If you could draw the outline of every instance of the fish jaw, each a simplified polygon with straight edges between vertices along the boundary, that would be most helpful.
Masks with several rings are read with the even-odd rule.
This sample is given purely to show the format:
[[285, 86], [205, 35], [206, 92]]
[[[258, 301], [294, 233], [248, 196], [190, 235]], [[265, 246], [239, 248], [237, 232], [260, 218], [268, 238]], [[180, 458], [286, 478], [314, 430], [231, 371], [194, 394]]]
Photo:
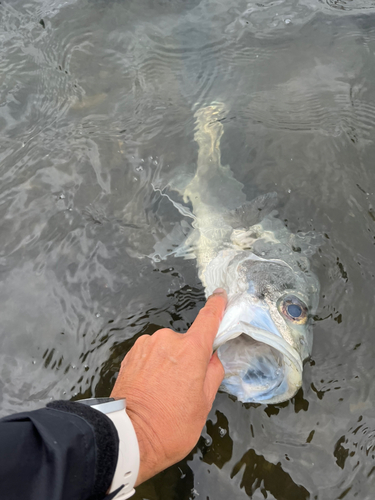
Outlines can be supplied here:
[[231, 299], [228, 305], [214, 342], [214, 349], [218, 351], [218, 355], [223, 365], [225, 373], [221, 388], [225, 391], [235, 395], [241, 402], [270, 403], [279, 403], [293, 397], [302, 384], [302, 360], [297, 350], [286, 341], [279, 332], [272, 319], [266, 304], [260, 302], [255, 304], [251, 302], [251, 298], [242, 294]]

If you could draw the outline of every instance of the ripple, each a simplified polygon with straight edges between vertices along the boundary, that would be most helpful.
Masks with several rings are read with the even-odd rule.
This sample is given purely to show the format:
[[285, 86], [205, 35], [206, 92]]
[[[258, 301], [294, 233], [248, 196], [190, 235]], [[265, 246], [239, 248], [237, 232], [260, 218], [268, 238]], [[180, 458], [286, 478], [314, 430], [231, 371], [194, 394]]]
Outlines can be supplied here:
[[306, 23], [314, 16], [317, 9], [312, 2], [306, 3], [300, 0], [277, 0], [265, 2], [247, 2], [246, 7], [243, 11], [239, 5], [230, 9], [234, 16], [233, 22], [229, 23], [226, 29], [226, 33], [230, 33], [240, 39], [247, 33], [252, 33], [257, 39], [262, 40], [270, 39], [274, 38], [279, 39], [283, 36], [283, 41], [302, 25]]
[[362, 94], [365, 89], [362, 82], [353, 86], [350, 82], [346, 82], [332, 65], [317, 66], [306, 73], [278, 85], [272, 91], [260, 91], [252, 93], [252, 98], [244, 114], [246, 118], [271, 128], [295, 131], [316, 131], [325, 135], [336, 137], [344, 135], [354, 144], [365, 140], [370, 141], [373, 135], [375, 126], [375, 105], [370, 101], [365, 100]]
[[[229, 107], [222, 144], [223, 163], [231, 165], [235, 178], [247, 185], [249, 196], [270, 186], [281, 193], [280, 211], [293, 232], [314, 229], [327, 233], [327, 242], [313, 259], [322, 285], [322, 300], [315, 326], [313, 360], [304, 367], [304, 386], [292, 401], [275, 406], [242, 405], [222, 393], [216, 398], [205, 435], [187, 461], [178, 464], [175, 484], [171, 485], [171, 470], [149, 483], [155, 491], [144, 493], [145, 498], [198, 495], [202, 498], [235, 498], [239, 496], [313, 498], [355, 498], [372, 498], [375, 424], [371, 414], [374, 399], [373, 368], [374, 199], [373, 139], [374, 135], [373, 56], [374, 31], [369, 1], [311, 2], [307, 0], [225, 1], [185, 0], [88, 0], [15, 0], [0, 3], [0, 125], [2, 136], [0, 159], [1, 280], [0, 389], [1, 412], [31, 409], [53, 399], [109, 394], [123, 357], [138, 336], [167, 326], [185, 333], [205, 299], [194, 262], [178, 258], [170, 251], [185, 240], [191, 226], [153, 186], [170, 186], [174, 177], [186, 178], [196, 170], [197, 150], [193, 140], [195, 108], [208, 101], [223, 100]], [[155, 262], [146, 257], [167, 238], [167, 259]]]
[[375, 423], [373, 418], [364, 415], [360, 415], [357, 421], [353, 423], [345, 433], [340, 435], [340, 430], [336, 435], [336, 441], [334, 445], [333, 455], [336, 462], [336, 466], [344, 471], [342, 478], [331, 488], [327, 488], [324, 492], [327, 497], [331, 496], [329, 492], [335, 491], [335, 496], [341, 491], [341, 495], [336, 498], [345, 498], [350, 493], [350, 498], [354, 498], [358, 496], [362, 498], [371, 498], [373, 493], [373, 475], [375, 471], [374, 465], [375, 461]]
[[371, 10], [375, 10], [375, 0], [319, 0], [319, 2], [327, 6], [328, 8], [343, 11], [352, 11]]
[[[54, 32], [46, 27], [45, 23], [40, 24], [40, 17], [31, 17], [21, 9], [16, 9], [7, 4], [1, 5], [2, 15], [0, 23], [1, 41], [0, 69], [4, 75], [0, 80], [0, 95], [1, 99], [0, 118], [0, 125], [5, 136], [26, 144], [40, 134], [56, 125], [58, 121], [66, 112], [75, 94], [74, 82], [59, 60], [60, 52], [64, 53], [63, 47], [54, 48]], [[70, 42], [74, 43], [74, 35]]]
[[[168, 135], [179, 133], [184, 130], [185, 123], [180, 120], [174, 121], [174, 126], [162, 125], [167, 115], [173, 113], [176, 104], [184, 98], [188, 112], [193, 104], [204, 101], [212, 94], [219, 77], [223, 72], [225, 61], [220, 54], [226, 52], [228, 40], [215, 34], [199, 31], [189, 18], [186, 23], [179, 23], [172, 33], [168, 25], [165, 32], [160, 27], [146, 23], [137, 26], [135, 32], [127, 35], [114, 31], [111, 38], [115, 41], [117, 50], [108, 54], [118, 67], [118, 71], [126, 76], [124, 81], [126, 88], [118, 89], [118, 110], [133, 108], [133, 113], [127, 113], [127, 125], [132, 127], [139, 142], [150, 140], [161, 132]], [[119, 53], [125, 53], [125, 58], [119, 59]]]

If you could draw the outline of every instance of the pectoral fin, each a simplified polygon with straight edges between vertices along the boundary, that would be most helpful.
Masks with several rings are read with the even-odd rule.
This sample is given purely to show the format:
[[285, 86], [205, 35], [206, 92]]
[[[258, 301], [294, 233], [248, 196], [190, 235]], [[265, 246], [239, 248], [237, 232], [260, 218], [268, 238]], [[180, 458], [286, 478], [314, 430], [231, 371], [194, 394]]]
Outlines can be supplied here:
[[239, 207], [229, 212], [225, 215], [225, 221], [235, 229], [247, 229], [257, 224], [273, 211], [274, 211], [278, 201], [276, 191], [259, 196], [252, 201], [246, 202]]
[[191, 227], [186, 221], [182, 220], [181, 222], [175, 224], [173, 230], [163, 238], [155, 243], [153, 253], [148, 256], [153, 262], [158, 262], [165, 259], [169, 256], [173, 255], [178, 257], [182, 257], [186, 259], [192, 259], [196, 258], [193, 249], [196, 236], [195, 231], [193, 231]]

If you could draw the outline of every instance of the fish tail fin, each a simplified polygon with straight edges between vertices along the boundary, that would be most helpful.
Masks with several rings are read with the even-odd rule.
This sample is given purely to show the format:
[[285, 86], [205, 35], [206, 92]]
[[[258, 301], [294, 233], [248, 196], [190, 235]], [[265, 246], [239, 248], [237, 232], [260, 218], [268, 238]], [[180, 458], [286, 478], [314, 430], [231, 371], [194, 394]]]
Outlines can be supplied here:
[[229, 166], [225, 166], [221, 165], [220, 141], [224, 131], [223, 121], [227, 115], [228, 110], [225, 104], [220, 102], [215, 102], [210, 105], [200, 108], [195, 113], [196, 125], [194, 138], [198, 145], [198, 157], [196, 173], [194, 177], [186, 187], [183, 197], [185, 202], [191, 201], [194, 213], [198, 213], [202, 206], [208, 206], [215, 207], [216, 210], [221, 207], [228, 209], [236, 208], [238, 202], [243, 203], [246, 197], [242, 191], [244, 185], [233, 178], [233, 174]]

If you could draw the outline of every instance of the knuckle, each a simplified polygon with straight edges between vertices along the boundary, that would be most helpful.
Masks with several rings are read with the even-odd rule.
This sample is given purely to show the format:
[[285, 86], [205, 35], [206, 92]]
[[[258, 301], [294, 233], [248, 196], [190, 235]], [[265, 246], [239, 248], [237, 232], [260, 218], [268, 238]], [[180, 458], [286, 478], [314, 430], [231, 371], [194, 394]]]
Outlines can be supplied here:
[[153, 334], [151, 338], [152, 346], [153, 350], [158, 353], [159, 356], [164, 357], [168, 357], [172, 351], [176, 354], [179, 352], [179, 348], [180, 342], [183, 337], [182, 335], [170, 329], [162, 329], [157, 331]]
[[163, 339], [168, 339], [176, 335], [176, 331], [175, 333], [173, 330], [166, 328], [162, 328], [164, 329], [160, 329], [153, 333], [152, 337], [154, 341], [159, 341]]
[[133, 347], [138, 346], [138, 347], [142, 345], [150, 339], [150, 335], [146, 334], [145, 334], [138, 337], [133, 345]]

